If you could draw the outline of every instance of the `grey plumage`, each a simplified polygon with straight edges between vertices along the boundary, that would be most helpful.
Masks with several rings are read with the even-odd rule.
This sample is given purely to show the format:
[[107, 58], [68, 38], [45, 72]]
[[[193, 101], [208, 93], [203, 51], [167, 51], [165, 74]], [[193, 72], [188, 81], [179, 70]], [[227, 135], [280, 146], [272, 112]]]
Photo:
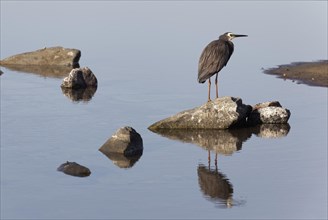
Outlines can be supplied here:
[[[211, 85], [210, 79], [213, 75], [218, 73], [224, 66], [226, 66], [234, 50], [234, 46], [231, 40], [236, 37], [246, 37], [247, 35], [232, 34], [231, 32], [227, 32], [220, 36], [218, 40], [215, 40], [209, 43], [204, 49], [200, 57], [198, 67], [198, 83], [204, 83], [208, 78], [209, 82], [209, 94], [208, 99], [210, 102], [210, 83]], [[217, 99], [218, 97], [217, 74], [215, 81], [217, 93], [216, 91]]]
[[198, 71], [198, 79], [199, 83], [203, 83], [209, 78], [220, 71], [226, 65], [230, 58], [234, 50], [234, 46], [232, 42], [221, 39], [218, 39], [213, 41], [206, 46], [201, 55], [199, 60]]

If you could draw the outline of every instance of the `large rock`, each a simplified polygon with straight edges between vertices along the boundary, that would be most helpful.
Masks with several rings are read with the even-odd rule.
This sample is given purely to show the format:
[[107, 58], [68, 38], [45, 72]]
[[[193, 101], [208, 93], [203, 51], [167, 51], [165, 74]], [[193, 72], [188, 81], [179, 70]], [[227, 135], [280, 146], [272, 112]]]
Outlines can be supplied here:
[[253, 108], [253, 109], [248, 118], [248, 123], [252, 125], [259, 124], [283, 124], [287, 123], [291, 113], [288, 109], [283, 108], [279, 102], [278, 101], [275, 101], [271, 102], [267, 102], [256, 104]]
[[177, 114], [157, 122], [153, 124], [149, 127], [150, 130], [155, 131], [159, 129], [225, 129], [233, 127], [244, 123], [252, 108], [251, 106], [243, 104], [241, 98], [227, 97], [223, 97], [213, 100], [215, 101], [208, 102], [201, 106], [189, 110], [183, 111]]
[[141, 137], [139, 133], [138, 133], [131, 127], [126, 126], [119, 129], [100, 147], [99, 151], [100, 151], [106, 155], [109, 155], [113, 153], [117, 153], [122, 154], [127, 157], [141, 155], [143, 151], [143, 142]]
[[63, 79], [61, 86], [62, 87], [67, 88], [78, 89], [90, 87], [97, 87], [97, 79], [91, 70], [87, 67], [82, 67], [84, 68], [76, 68], [71, 71], [67, 77]]
[[0, 61], [0, 65], [6, 66], [7, 65], [36, 65], [57, 66], [65, 66], [76, 67], [78, 64], [81, 55], [81, 51], [76, 49], [71, 49], [60, 47], [51, 47], [49, 48], [45, 48], [30, 52], [23, 53], [6, 58]]

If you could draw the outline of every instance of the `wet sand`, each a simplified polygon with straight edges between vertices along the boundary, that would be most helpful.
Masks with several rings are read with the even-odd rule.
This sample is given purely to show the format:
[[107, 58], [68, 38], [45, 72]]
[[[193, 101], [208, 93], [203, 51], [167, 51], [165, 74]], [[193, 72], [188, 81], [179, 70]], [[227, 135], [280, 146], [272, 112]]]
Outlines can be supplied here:
[[276, 75], [279, 78], [292, 80], [299, 84], [306, 84], [312, 86], [328, 87], [328, 60], [320, 60], [322, 61], [308, 62], [301, 62], [293, 63], [285, 65], [280, 65], [276, 68], [272, 68], [264, 70], [264, 73], [272, 75]]

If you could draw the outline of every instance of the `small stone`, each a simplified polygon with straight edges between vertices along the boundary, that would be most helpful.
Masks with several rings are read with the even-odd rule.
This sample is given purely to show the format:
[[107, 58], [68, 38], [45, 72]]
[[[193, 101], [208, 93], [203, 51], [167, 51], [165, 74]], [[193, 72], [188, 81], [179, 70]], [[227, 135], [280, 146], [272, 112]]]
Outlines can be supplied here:
[[65, 173], [66, 174], [74, 176], [83, 177], [89, 176], [91, 173], [91, 171], [86, 167], [79, 164], [75, 162], [71, 162], [67, 161], [68, 162], [64, 163], [57, 168], [58, 171], [61, 171]]
[[139, 133], [138, 133], [131, 127], [126, 126], [119, 129], [100, 147], [99, 151], [100, 151], [105, 154], [112, 153], [119, 153], [124, 155], [125, 156], [132, 156], [141, 155], [143, 151], [143, 142], [141, 137]]
[[275, 101], [271, 102], [266, 102], [257, 104], [253, 106], [253, 110], [250, 114], [248, 118], [247, 123], [252, 125], [257, 124], [283, 124], [287, 123], [290, 116], [290, 112], [289, 110], [282, 107], [279, 102]]
[[68, 88], [77, 89], [91, 87], [97, 87], [97, 79], [91, 70], [87, 67], [82, 67], [84, 68], [78, 68], [72, 69], [68, 76], [65, 78], [63, 80], [61, 87]]

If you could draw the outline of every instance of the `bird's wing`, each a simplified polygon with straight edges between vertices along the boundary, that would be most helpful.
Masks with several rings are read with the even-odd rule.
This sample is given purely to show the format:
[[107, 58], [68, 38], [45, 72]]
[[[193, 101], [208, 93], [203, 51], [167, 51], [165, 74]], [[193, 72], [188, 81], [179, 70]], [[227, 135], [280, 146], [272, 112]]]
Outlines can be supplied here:
[[220, 71], [227, 63], [230, 58], [232, 53], [233, 53], [233, 44], [229, 42], [219, 41], [221, 40], [215, 40], [208, 44], [203, 51], [201, 55], [199, 60], [198, 71], [198, 81], [201, 83], [205, 82], [205, 81], [216, 73]]

